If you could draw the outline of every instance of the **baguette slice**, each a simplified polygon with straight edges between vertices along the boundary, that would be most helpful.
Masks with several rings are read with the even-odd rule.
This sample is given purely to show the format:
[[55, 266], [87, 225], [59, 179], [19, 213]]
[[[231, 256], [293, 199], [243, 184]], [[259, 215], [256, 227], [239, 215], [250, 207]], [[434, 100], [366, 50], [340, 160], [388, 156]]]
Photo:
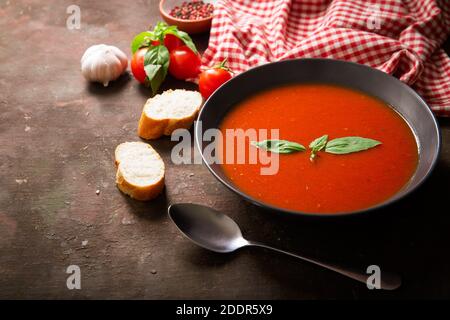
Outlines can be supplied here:
[[157, 139], [164, 135], [171, 135], [173, 131], [179, 128], [190, 128], [199, 111], [203, 101], [200, 93], [196, 91], [190, 91], [178, 89], [176, 90], [168, 90], [149, 99], [144, 106], [142, 114], [139, 123], [138, 130], [138, 134], [141, 138], [148, 139]]
[[165, 168], [164, 163], [159, 154], [148, 144], [141, 142], [126, 142], [117, 146], [115, 153], [115, 162], [117, 166], [116, 181], [118, 188], [127, 195], [138, 200], [149, 200], [154, 198], [160, 194], [164, 187], [164, 176]]

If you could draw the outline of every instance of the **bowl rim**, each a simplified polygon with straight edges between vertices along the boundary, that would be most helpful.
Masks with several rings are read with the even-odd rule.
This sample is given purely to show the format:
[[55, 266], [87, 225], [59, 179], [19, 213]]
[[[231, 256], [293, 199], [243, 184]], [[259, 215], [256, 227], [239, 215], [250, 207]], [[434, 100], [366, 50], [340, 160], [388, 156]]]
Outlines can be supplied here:
[[163, 5], [165, 1], [166, 0], [160, 0], [159, 6], [159, 10], [162, 15], [166, 18], [173, 20], [180, 23], [192, 23], [190, 24], [197, 23], [206, 22], [210, 20], [212, 20], [213, 14], [209, 17], [201, 19], [190, 20], [182, 19], [177, 18], [172, 16], [164, 10]]
[[[229, 189], [251, 203], [260, 207], [281, 213], [285, 213], [290, 215], [319, 218], [324, 218], [349, 216], [372, 212], [386, 207], [406, 197], [419, 188], [428, 178], [436, 166], [440, 154], [442, 141], [441, 132], [436, 117], [424, 99], [412, 88], [391, 75], [365, 65], [352, 62], [334, 59], [320, 58], [297, 58], [273, 62], [253, 67], [246, 71], [239, 74], [218, 88], [205, 102], [198, 115], [194, 130], [195, 138], [195, 144], [201, 155], [202, 161], [217, 180], [218, 180]], [[231, 85], [233, 79], [241, 77], [248, 72], [253, 72], [269, 65], [291, 63], [298, 60], [311, 61], [324, 61], [342, 64], [348, 64], [369, 70], [371, 72], [377, 72], [393, 79], [399, 83], [406, 91], [420, 101], [426, 108], [433, 122], [433, 126], [437, 135], [437, 147], [436, 154], [426, 173], [423, 177], [414, 187], [402, 194], [399, 194], [400, 190], [386, 200], [370, 207], [351, 211], [346, 211], [331, 213], [322, 213], [306, 212], [278, 207], [257, 199], [242, 191], [236, 186], [222, 178], [218, 174], [205, 159], [202, 149], [202, 142], [199, 137], [204, 134], [199, 123], [205, 111], [205, 107], [213, 96], [218, 94], [221, 88]], [[413, 129], [410, 123], [405, 119], [410, 127]]]

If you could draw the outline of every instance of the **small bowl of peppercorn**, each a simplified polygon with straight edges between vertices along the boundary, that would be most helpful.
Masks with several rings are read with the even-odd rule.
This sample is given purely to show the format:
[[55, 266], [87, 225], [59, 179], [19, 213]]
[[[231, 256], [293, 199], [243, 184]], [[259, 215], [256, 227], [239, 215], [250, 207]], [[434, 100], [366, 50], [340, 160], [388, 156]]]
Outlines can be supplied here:
[[199, 0], [161, 0], [159, 7], [160, 13], [163, 19], [170, 25], [176, 25], [178, 29], [186, 32], [190, 34], [194, 34], [206, 32], [210, 29], [213, 15], [213, 1]]

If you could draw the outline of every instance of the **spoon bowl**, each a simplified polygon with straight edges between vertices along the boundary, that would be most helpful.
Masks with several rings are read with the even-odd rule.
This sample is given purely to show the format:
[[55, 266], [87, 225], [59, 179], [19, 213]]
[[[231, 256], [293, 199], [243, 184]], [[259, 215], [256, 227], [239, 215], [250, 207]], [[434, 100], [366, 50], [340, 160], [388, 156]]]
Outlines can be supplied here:
[[213, 209], [200, 205], [187, 203], [185, 204], [174, 204], [169, 206], [168, 212], [171, 219], [182, 233], [198, 245], [209, 250], [222, 253], [231, 252], [249, 244], [243, 237], [240, 228], [231, 218], [224, 214]]

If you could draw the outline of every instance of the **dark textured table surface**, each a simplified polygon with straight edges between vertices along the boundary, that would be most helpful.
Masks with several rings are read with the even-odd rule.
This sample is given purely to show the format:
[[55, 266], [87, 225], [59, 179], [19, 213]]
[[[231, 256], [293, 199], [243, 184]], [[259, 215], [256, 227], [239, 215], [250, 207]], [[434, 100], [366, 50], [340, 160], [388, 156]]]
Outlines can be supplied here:
[[[135, 132], [143, 104], [151, 94], [127, 74], [105, 89], [100, 85], [87, 83], [81, 75], [79, 61], [85, 49], [92, 44], [103, 43], [116, 45], [130, 55], [129, 44], [133, 36], [158, 20], [157, 1], [76, 1], [81, 9], [81, 30], [66, 29], [67, 8], [73, 1], [1, 1], [0, 11], [0, 298], [355, 298], [388, 298], [423, 297], [450, 298], [450, 214], [448, 207], [450, 172], [450, 121], [440, 118], [443, 141], [442, 153], [436, 169], [425, 185], [412, 196], [397, 204], [367, 216], [318, 220], [283, 216], [261, 211], [227, 190], [201, 165], [174, 165], [170, 163], [171, 140], [167, 137], [151, 143], [161, 154], [167, 166], [165, 195], [152, 202], [140, 203], [122, 195], [115, 186], [114, 148], [121, 142], [139, 140]], [[195, 246], [180, 235], [165, 213], [169, 203], [190, 202], [207, 204], [228, 214], [237, 220], [247, 237], [315, 257], [362, 266], [373, 264], [401, 272], [405, 284], [394, 292], [369, 291], [365, 286], [303, 262], [259, 249], [245, 249], [235, 254], [223, 255], [208, 252]], [[77, 264], [81, 269], [81, 290], [68, 290], [66, 286], [66, 267]], [[194, 86], [169, 79], [162, 89]], [[201, 50], [207, 45], [207, 35], [194, 38]]]

